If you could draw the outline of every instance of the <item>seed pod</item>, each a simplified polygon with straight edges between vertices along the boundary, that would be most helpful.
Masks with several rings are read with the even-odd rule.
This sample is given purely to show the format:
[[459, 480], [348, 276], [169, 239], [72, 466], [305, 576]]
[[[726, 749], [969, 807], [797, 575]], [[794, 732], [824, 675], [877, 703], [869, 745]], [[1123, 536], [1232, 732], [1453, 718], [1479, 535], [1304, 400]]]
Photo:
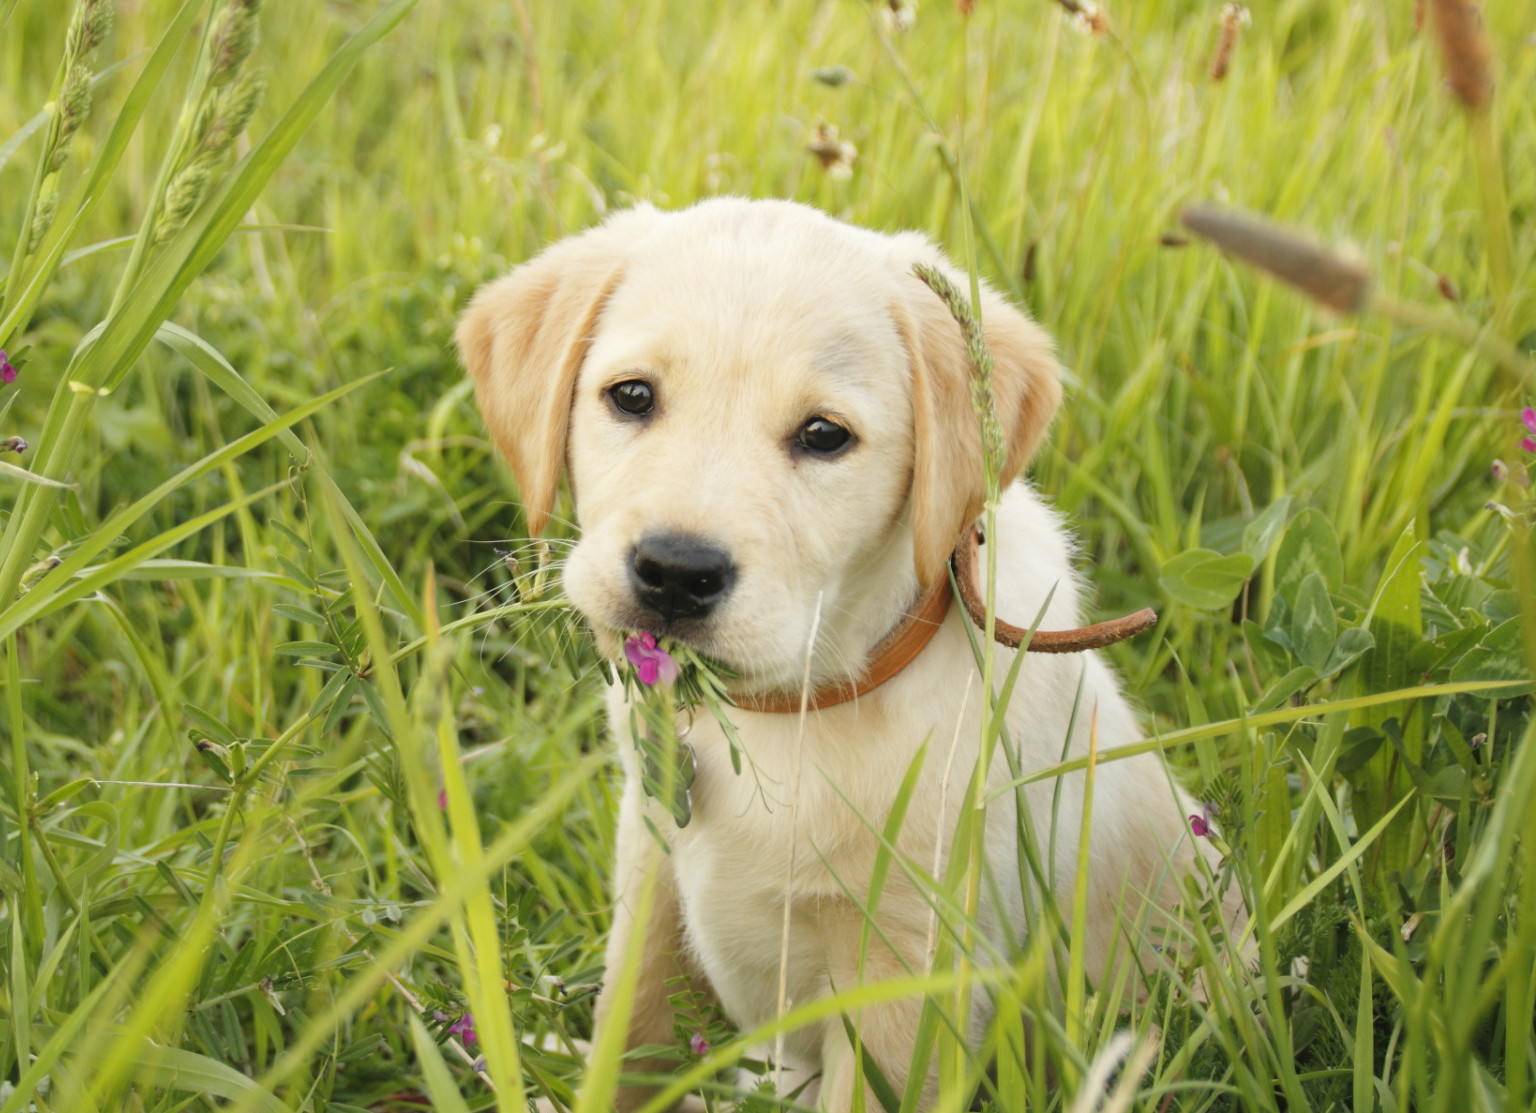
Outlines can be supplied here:
[[1189, 231], [1216, 244], [1224, 251], [1260, 267], [1340, 313], [1356, 312], [1363, 306], [1371, 286], [1371, 275], [1363, 263], [1327, 248], [1298, 233], [1268, 223], [1248, 214], [1206, 206], [1194, 206], [1181, 213], [1181, 221]]
[[1491, 99], [1494, 85], [1491, 67], [1491, 48], [1484, 32], [1481, 8], [1468, 0], [1432, 0], [1431, 13], [1434, 30], [1439, 43], [1447, 82], [1455, 96], [1471, 111], [1481, 111], [1487, 107]]

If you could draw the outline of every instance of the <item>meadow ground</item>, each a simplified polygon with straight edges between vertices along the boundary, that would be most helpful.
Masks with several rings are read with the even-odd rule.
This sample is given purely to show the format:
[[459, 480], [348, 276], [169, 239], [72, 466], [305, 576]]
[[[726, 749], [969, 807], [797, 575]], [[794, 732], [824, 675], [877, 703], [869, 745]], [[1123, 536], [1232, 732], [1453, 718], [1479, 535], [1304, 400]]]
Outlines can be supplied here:
[[[1100, 616], [1157, 605], [1157, 631], [1109, 651], [1173, 765], [1219, 816], [1226, 859], [1254, 910], [1258, 969], [1244, 971], [1210, 944], [1199, 908], [1186, 923], [1188, 964], [1152, 974], [1148, 1001], [1074, 976], [1075, 933], [1040, 930], [992, 992], [1004, 1018], [979, 1055], [958, 1046], [947, 1023], [964, 992], [930, 984], [926, 1038], [943, 1065], [943, 1106], [1090, 1110], [1121, 1059], [1113, 1109], [1528, 1110], [1536, 1090], [1536, 750], [1527, 744], [1533, 587], [1521, 411], [1536, 391], [1525, 353], [1536, 345], [1536, 27], [1523, 4], [1487, 5], [1487, 58], [1464, 43], [1449, 85], [1435, 34], [1459, 3], [1254, 2], [1249, 23], [1206, 3], [1072, 3], [926, 0], [904, 30], [886, 5], [834, 0], [694, 4], [682, 0], [84, 1], [28, 0], [0, 0], [0, 433], [27, 441], [1, 471], [0, 1111], [523, 1109], [523, 1090], [584, 1110], [604, 1108], [617, 1063], [573, 1055], [600, 973], [617, 765], [602, 739], [598, 661], [525, 534], [515, 490], [488, 443], [450, 346], [454, 318], [477, 283], [636, 198], [672, 207], [718, 193], [796, 198], [873, 229], [922, 228], [1032, 310], [1061, 343], [1069, 401], [1032, 475], [1078, 529]], [[1197, 201], [1239, 206], [1348, 248], [1375, 283], [1358, 311], [1340, 315], [1224, 256], [1183, 229], [1178, 214]], [[677, 1084], [704, 1088], [749, 1046], [680, 998]], [[953, 909], [958, 876], [934, 884], [936, 906]]]

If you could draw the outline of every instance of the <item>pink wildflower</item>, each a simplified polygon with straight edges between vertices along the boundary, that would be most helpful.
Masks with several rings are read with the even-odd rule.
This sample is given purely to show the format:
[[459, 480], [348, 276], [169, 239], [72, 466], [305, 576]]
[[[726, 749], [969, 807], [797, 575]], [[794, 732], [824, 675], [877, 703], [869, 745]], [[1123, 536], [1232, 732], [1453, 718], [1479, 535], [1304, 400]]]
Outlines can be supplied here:
[[624, 644], [625, 656], [634, 667], [641, 683], [647, 686], [654, 686], [659, 680], [669, 684], [675, 681], [678, 674], [678, 667], [674, 658], [666, 651], [657, 646], [655, 636], [647, 631], [627, 638]]
[[1210, 823], [1211, 808], [1210, 804], [1204, 804], [1200, 815], [1189, 815], [1190, 832], [1197, 837], [1212, 837], [1214, 830]]
[[477, 1041], [477, 1036], [474, 1025], [473, 1014], [467, 1011], [448, 1028], [448, 1033], [453, 1036], [458, 1037], [466, 1047], [474, 1045]]
[[695, 1055], [701, 1057], [707, 1055], [710, 1049], [710, 1045], [704, 1037], [703, 1033], [696, 1032], [689, 1038], [689, 1049]]
[[7, 384], [14, 382], [19, 372], [9, 360], [5, 350], [0, 349], [0, 382]]

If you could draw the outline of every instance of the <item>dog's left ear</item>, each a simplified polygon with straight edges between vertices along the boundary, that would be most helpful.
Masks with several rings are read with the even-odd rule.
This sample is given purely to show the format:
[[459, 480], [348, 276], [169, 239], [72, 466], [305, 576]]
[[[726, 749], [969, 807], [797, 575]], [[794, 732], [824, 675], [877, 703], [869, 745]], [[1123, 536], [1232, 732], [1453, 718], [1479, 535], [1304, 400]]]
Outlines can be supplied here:
[[[916, 572], [924, 591], [938, 580], [962, 532], [980, 515], [985, 503], [985, 478], [979, 420], [971, 400], [971, 370], [960, 328], [942, 301], [910, 269], [915, 261], [937, 266], [962, 290], [970, 288], [966, 277], [956, 272], [924, 237], [910, 233], [894, 238], [891, 261], [900, 289], [893, 312], [911, 361], [914, 424], [914, 453], [911, 506]], [[1007, 454], [1000, 480], [1005, 486], [1017, 478], [1042, 441], [1061, 400], [1060, 371], [1050, 339], [1040, 327], [1001, 296], [984, 286], [982, 293], [982, 330], [994, 363], [993, 386]]]

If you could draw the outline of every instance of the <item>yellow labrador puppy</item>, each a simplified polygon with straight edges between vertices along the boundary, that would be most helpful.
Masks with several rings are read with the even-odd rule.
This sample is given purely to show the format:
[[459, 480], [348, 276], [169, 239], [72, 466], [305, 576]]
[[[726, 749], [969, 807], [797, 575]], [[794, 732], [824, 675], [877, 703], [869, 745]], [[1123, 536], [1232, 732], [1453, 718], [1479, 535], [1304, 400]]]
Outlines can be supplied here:
[[[981, 447], [962, 335], [943, 303], [912, 273], [915, 262], [935, 265], [965, 284], [924, 236], [873, 234], [791, 202], [715, 199], [675, 213], [640, 205], [555, 246], [477, 294], [457, 333], [488, 426], [519, 480], [530, 530], [543, 529], [568, 469], [582, 535], [564, 569], [564, 586], [611, 658], [635, 630], [682, 640], [730, 667], [740, 708], [733, 715], [754, 771], [733, 772], [725, 737], [701, 714], [686, 737], [696, 757], [692, 821], [682, 829], [644, 792], [633, 739], [618, 742], [627, 780], [620, 809], [610, 972], [623, 966], [644, 879], [657, 878], [627, 1044], [671, 1043], [668, 980], [685, 971], [745, 1030], [777, 1015], [786, 906], [789, 912], [785, 995], [791, 1007], [855, 985], [928, 969], [932, 907], [901, 870], [892, 870], [878, 901], [879, 932], [860, 968], [861, 911], [884, 824], [906, 769], [926, 743], [930, 752], [899, 837], [899, 851], [926, 869], [944, 860], [979, 747], [981, 702], [965, 613], [950, 607], [910, 663], [876, 688], [800, 716], [745, 707], [795, 707], [806, 670], [816, 692], [856, 684], [911, 613], [948, 594], [946, 562], [984, 504]], [[998, 534], [997, 613], [1022, 625], [1077, 627], [1079, 607], [1069, 540], [1057, 518], [1018, 477], [1059, 405], [1058, 367], [1044, 331], [994, 292], [983, 290], [983, 317], [1008, 455]], [[1093, 795], [1086, 933], [1090, 976], [1101, 976], [1115, 951], [1149, 951], [1147, 940], [1124, 941], [1147, 899], [1169, 906], [1195, 853], [1185, 829], [1188, 808], [1156, 757], [1147, 756], [1100, 766]], [[1089, 721], [1096, 714], [1102, 749], [1136, 741], [1139, 728], [1110, 671], [1092, 654], [1030, 657], [1007, 709], [1007, 730], [1026, 774], [1087, 751]], [[1002, 955], [1025, 928], [1013, 793], [1001, 792], [988, 811], [984, 848], [990, 872], [978, 913], [984, 953]], [[1082, 773], [1064, 778], [1052, 841], [1052, 782], [1028, 788], [1029, 812], [1062, 908], [1071, 909], [1084, 785]], [[832, 1110], [850, 1107], [855, 1063], [840, 1018], [791, 1032], [783, 1053]], [[920, 1007], [916, 998], [862, 1011], [863, 1046], [897, 1087], [905, 1083]], [[621, 736], [631, 721], [621, 688], [611, 690], [610, 719]], [[1011, 779], [1001, 750], [989, 771], [993, 787]], [[986, 993], [976, 992], [975, 1035], [989, 1020]], [[645, 816], [671, 843], [666, 855], [646, 827]], [[634, 1087], [619, 1093], [621, 1108], [646, 1096]], [[999, 649], [999, 677], [1013, 656]]]

